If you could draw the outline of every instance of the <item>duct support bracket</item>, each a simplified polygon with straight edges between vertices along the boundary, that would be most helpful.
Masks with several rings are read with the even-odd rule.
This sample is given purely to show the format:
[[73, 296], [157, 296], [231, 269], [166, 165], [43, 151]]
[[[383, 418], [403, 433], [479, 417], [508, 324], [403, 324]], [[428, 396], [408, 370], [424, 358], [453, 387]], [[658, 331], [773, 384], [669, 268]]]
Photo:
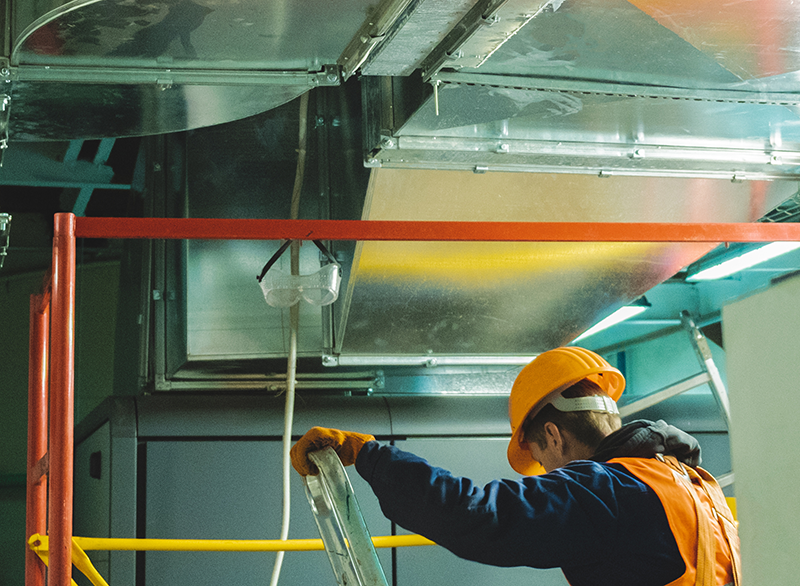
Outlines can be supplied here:
[[726, 88], [692, 88], [599, 81], [530, 75], [528, 76], [479, 73], [449, 72], [442, 71], [432, 73], [428, 76], [431, 82], [439, 82], [443, 85], [448, 84], [486, 87], [500, 89], [526, 90], [536, 92], [564, 93], [621, 98], [642, 98], [671, 100], [702, 101], [724, 103], [787, 106], [800, 105], [800, 92], [767, 92], [754, 89]]
[[[284, 393], [287, 386], [286, 376], [278, 376], [189, 379], [176, 380], [158, 376], [154, 386], [154, 391], [263, 391], [267, 393]], [[376, 390], [385, 389], [385, 376], [383, 371], [379, 371], [344, 373], [340, 376], [329, 373], [323, 376], [308, 374], [298, 376], [294, 386], [297, 390], [334, 392], [349, 394], [361, 394], [372, 395]]]
[[465, 55], [463, 47], [482, 27], [495, 25], [499, 20], [495, 14], [508, 0], [480, 0], [472, 8], [420, 65], [422, 77], [427, 82], [431, 76], [445, 67], [449, 67]]
[[556, 11], [564, 0], [486, 0], [477, 4], [453, 30], [450, 36], [433, 51], [421, 66], [423, 79], [428, 81], [436, 74], [444, 69], [457, 70], [464, 68], [479, 68], [499, 49], [532, 20], [545, 11]]
[[370, 57], [376, 48], [382, 43], [396, 33], [408, 17], [409, 10], [413, 11], [415, 3], [410, 0], [391, 0], [380, 3], [376, 14], [370, 15], [369, 19], [361, 27], [355, 36], [344, 50], [339, 59], [339, 64], [342, 68], [342, 75], [345, 80], [355, 73]]
[[317, 87], [326, 86], [339, 86], [342, 82], [342, 74], [339, 66], [335, 64], [324, 65], [319, 71], [302, 71], [290, 70], [284, 71], [249, 69], [202, 69], [95, 66], [22, 65], [10, 66], [7, 60], [0, 60], [0, 72], [6, 83], [10, 81], [38, 82], [143, 85], [156, 85], [165, 89], [174, 85], [249, 86], [280, 85]]

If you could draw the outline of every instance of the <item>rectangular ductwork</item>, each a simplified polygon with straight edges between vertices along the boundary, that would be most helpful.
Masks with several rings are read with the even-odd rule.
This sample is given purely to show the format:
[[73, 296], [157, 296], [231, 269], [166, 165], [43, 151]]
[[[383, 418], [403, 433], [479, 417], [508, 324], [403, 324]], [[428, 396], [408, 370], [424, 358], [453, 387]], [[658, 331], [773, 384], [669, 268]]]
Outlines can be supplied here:
[[[336, 340], [340, 354], [461, 355], [531, 355], [571, 341], [594, 323], [666, 279], [714, 246], [708, 243], [550, 243], [362, 242], [357, 247], [347, 291], [346, 312]], [[456, 172], [452, 171], [375, 169], [372, 173], [363, 220], [408, 220], [572, 222], [736, 222], [752, 220], [754, 198], [760, 193], [758, 185], [709, 179], [626, 177], [597, 178], [589, 175]]]

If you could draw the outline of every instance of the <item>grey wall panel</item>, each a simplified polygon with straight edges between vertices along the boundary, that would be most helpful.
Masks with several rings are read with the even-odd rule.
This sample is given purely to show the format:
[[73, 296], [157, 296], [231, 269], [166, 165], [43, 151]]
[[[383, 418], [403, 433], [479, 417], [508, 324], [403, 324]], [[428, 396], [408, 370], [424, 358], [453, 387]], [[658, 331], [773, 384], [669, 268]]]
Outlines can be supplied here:
[[[158, 538], [278, 539], [281, 525], [281, 442], [257, 441], [154, 441], [147, 443], [146, 537]], [[275, 553], [245, 553], [147, 552], [146, 557], [146, 583], [150, 586], [194, 586], [198, 584], [268, 584], [275, 558]], [[334, 583], [334, 579], [326, 553], [318, 551], [286, 553], [280, 583], [289, 585]], [[289, 539], [319, 537], [299, 475], [292, 475], [292, 521]], [[351, 479], [366, 520], [374, 535], [388, 535], [390, 528], [362, 479], [351, 473]], [[390, 553], [382, 550], [381, 555], [385, 571], [390, 572]]]
[[508, 396], [458, 396], [452, 395], [422, 397], [418, 396], [394, 397], [387, 398], [391, 413], [392, 425], [392, 433], [397, 436], [429, 436], [500, 435], [507, 434], [510, 438], [510, 429], [508, 421]]
[[[137, 401], [140, 437], [224, 436], [274, 436], [283, 434], [285, 401], [283, 397], [241, 396], [224, 396], [209, 394], [192, 396], [176, 396], [160, 395], [141, 398]], [[386, 435], [390, 433], [389, 416], [384, 399], [377, 397], [355, 397], [341, 398], [316, 396], [312, 393], [298, 393], [295, 402], [294, 433], [301, 434], [316, 425], [345, 429], [360, 430], [377, 435]]]
[[[397, 553], [397, 586], [415, 586], [421, 584], [434, 584], [441, 586], [481, 585], [486, 586], [529, 586], [533, 584], [540, 586], [563, 586], [568, 584], [560, 570], [540, 570], [529, 568], [498, 568], [460, 559], [443, 548], [437, 547], [400, 548]], [[486, 438], [480, 439], [454, 438], [450, 439], [413, 439], [397, 442], [398, 447], [405, 449], [424, 457], [432, 464], [446, 468], [457, 475], [469, 477], [476, 482], [482, 484], [496, 478], [516, 478], [520, 477], [510, 467], [506, 458], [507, 438]], [[397, 533], [406, 533], [403, 529]]]

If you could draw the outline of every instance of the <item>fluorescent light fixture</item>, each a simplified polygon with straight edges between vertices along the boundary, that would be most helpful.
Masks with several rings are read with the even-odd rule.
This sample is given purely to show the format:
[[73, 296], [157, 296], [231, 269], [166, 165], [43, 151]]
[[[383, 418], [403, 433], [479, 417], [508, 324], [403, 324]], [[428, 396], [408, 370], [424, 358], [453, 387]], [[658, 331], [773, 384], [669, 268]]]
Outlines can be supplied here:
[[738, 255], [728, 259], [723, 255], [717, 258], [715, 264], [708, 266], [702, 266], [709, 263], [699, 263], [694, 271], [690, 269], [685, 281], [696, 281], [720, 279], [778, 256], [800, 248], [800, 242], [775, 242], [753, 249], [745, 249], [745, 252], [739, 251]]
[[649, 308], [651, 305], [643, 295], [642, 297], [630, 304], [622, 307], [604, 319], [599, 322], [572, 341], [575, 342], [584, 339], [610, 327], [640, 314]]

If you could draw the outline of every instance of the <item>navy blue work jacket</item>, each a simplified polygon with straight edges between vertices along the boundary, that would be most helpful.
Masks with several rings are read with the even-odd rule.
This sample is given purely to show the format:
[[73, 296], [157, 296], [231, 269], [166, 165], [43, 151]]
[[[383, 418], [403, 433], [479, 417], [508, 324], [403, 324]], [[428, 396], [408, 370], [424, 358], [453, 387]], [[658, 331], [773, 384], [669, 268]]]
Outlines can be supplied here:
[[391, 446], [369, 441], [357, 456], [356, 469], [372, 488], [386, 517], [407, 530], [423, 535], [462, 558], [496, 566], [560, 567], [572, 586], [662, 586], [680, 577], [686, 569], [662, 505], [654, 491], [618, 464], [579, 460], [547, 474], [515, 480], [496, 480], [482, 486], [428, 464], [424, 459]]

